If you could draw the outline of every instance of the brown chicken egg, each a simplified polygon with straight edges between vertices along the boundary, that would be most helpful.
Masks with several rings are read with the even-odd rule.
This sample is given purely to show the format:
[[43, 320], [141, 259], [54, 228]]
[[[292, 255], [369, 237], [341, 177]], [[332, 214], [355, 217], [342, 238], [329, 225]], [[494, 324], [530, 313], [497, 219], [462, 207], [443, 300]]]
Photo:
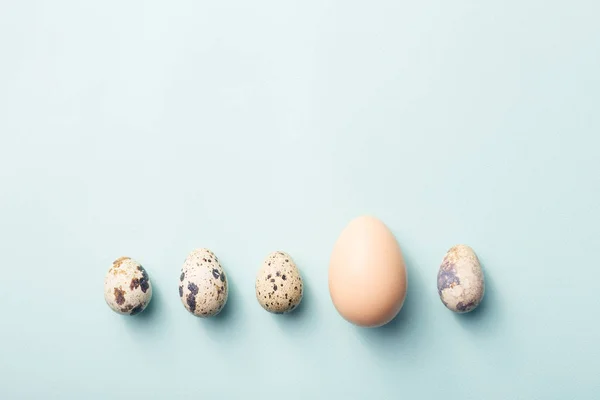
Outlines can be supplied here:
[[332, 301], [336, 309], [343, 318], [356, 325], [366, 327], [379, 327], [391, 321], [401, 309], [406, 296], [407, 286], [407, 276], [405, 262], [400, 248], [393, 234], [383, 222], [372, 216], [361, 216], [351, 221], [342, 232], [335, 244], [331, 254], [329, 269], [329, 290]]

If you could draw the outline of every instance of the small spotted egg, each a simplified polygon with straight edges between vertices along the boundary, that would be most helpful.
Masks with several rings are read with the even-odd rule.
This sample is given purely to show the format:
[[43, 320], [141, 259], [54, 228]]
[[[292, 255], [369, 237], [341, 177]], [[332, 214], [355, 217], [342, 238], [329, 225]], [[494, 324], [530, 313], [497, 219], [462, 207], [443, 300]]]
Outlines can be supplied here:
[[181, 270], [179, 288], [179, 295], [185, 308], [190, 312], [196, 316], [205, 318], [215, 316], [224, 308], [228, 298], [228, 284], [225, 272], [215, 254], [211, 251], [204, 248], [193, 250], [187, 257]]
[[459, 313], [465, 313], [473, 310], [479, 305], [483, 298], [485, 289], [484, 275], [479, 260], [473, 249], [465, 245], [456, 245], [449, 250], [446, 254], [439, 269], [437, 280], [438, 293], [443, 304], [452, 311]]
[[271, 253], [267, 256], [257, 274], [255, 286], [257, 300], [262, 307], [271, 313], [280, 314], [289, 312], [295, 309], [301, 302], [303, 295], [303, 280], [297, 267], [290, 255], [281, 251]]
[[151, 300], [152, 296], [152, 285], [145, 269], [136, 261], [128, 257], [121, 257], [114, 261], [105, 277], [104, 286], [104, 294], [106, 302], [112, 310], [120, 314], [131, 315], [135, 315], [141, 312], [147, 307]]

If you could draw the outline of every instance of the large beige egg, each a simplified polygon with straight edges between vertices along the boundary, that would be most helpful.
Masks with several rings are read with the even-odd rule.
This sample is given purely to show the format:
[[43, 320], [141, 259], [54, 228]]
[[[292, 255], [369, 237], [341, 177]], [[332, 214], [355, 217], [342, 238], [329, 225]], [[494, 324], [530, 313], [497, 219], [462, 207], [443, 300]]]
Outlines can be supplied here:
[[342, 232], [335, 244], [331, 254], [329, 270], [329, 289], [332, 301], [336, 309], [343, 318], [356, 325], [366, 327], [378, 327], [390, 322], [400, 311], [405, 300], [407, 288], [407, 276], [405, 262], [400, 248], [393, 234], [383, 222], [372, 216], [363, 216], [352, 220]]

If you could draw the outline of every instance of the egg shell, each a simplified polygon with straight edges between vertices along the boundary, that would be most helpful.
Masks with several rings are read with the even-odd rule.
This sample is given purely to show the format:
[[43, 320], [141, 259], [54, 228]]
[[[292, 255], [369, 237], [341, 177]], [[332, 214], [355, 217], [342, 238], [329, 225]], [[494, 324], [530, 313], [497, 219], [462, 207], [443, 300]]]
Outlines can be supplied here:
[[362, 216], [351, 221], [341, 233], [332, 250], [329, 268], [329, 290], [332, 301], [339, 314], [348, 321], [356, 325], [366, 327], [377, 327], [387, 324], [396, 316], [403, 306], [407, 290], [407, 276], [405, 262], [399, 245], [389, 228], [380, 220], [371, 216]]
[[215, 254], [211, 250], [204, 248], [193, 250], [187, 257], [181, 270], [179, 289], [179, 294], [185, 308], [190, 312], [196, 316], [205, 318], [215, 316], [221, 312], [227, 302], [228, 296], [228, 283], [226, 274]]
[[105, 276], [104, 287], [104, 296], [106, 302], [112, 310], [120, 314], [127, 315], [135, 315], [145, 310], [152, 298], [152, 285], [146, 270], [136, 261], [128, 257], [122, 257], [115, 260]]
[[277, 251], [268, 255], [263, 262], [257, 274], [255, 285], [256, 297], [260, 305], [266, 310], [272, 313], [279, 314], [287, 313], [297, 308], [303, 297], [303, 281], [298, 268], [290, 255], [281, 251]]
[[471, 247], [464, 245], [456, 245], [449, 250], [444, 257], [438, 272], [437, 283], [438, 293], [443, 304], [449, 309], [458, 313], [465, 313], [473, 310], [479, 305], [483, 298], [485, 290], [485, 284], [484, 275], [478, 257]]

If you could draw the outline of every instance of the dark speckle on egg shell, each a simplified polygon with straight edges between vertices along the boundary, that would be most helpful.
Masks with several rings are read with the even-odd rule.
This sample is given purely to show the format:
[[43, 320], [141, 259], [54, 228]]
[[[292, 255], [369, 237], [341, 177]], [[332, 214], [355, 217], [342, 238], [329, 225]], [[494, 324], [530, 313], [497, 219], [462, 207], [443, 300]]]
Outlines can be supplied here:
[[139, 304], [131, 310], [130, 315], [132, 315], [132, 316], [137, 314], [144, 310], [144, 304]]
[[193, 293], [189, 293], [187, 296], [186, 302], [189, 307], [190, 311], [194, 312], [194, 311], [196, 307], [196, 298], [194, 294]]
[[199, 290], [198, 286], [194, 283], [193, 282], [189, 282], [188, 285], [188, 289], [192, 294], [197, 295], [199, 291]]
[[147, 273], [145, 269], [140, 265], [138, 265], [138, 269], [142, 274], [142, 278], [139, 279], [139, 284], [142, 291], [142, 292], [146, 293], [149, 288], [149, 278]]
[[453, 264], [448, 263], [444, 263], [438, 274], [438, 280], [437, 284], [438, 290], [439, 295], [444, 289], [453, 287], [460, 284], [460, 279], [456, 274], [456, 270]]
[[137, 278], [133, 278], [131, 281], [130, 286], [130, 290], [132, 291], [136, 289], [140, 286], [140, 280]]
[[131, 304], [127, 304], [120, 309], [122, 313], [128, 313], [135, 307]]
[[123, 305], [125, 301], [125, 296], [124, 298], [125, 292], [125, 291], [119, 288], [114, 288], [114, 290], [115, 302], [119, 305]]

